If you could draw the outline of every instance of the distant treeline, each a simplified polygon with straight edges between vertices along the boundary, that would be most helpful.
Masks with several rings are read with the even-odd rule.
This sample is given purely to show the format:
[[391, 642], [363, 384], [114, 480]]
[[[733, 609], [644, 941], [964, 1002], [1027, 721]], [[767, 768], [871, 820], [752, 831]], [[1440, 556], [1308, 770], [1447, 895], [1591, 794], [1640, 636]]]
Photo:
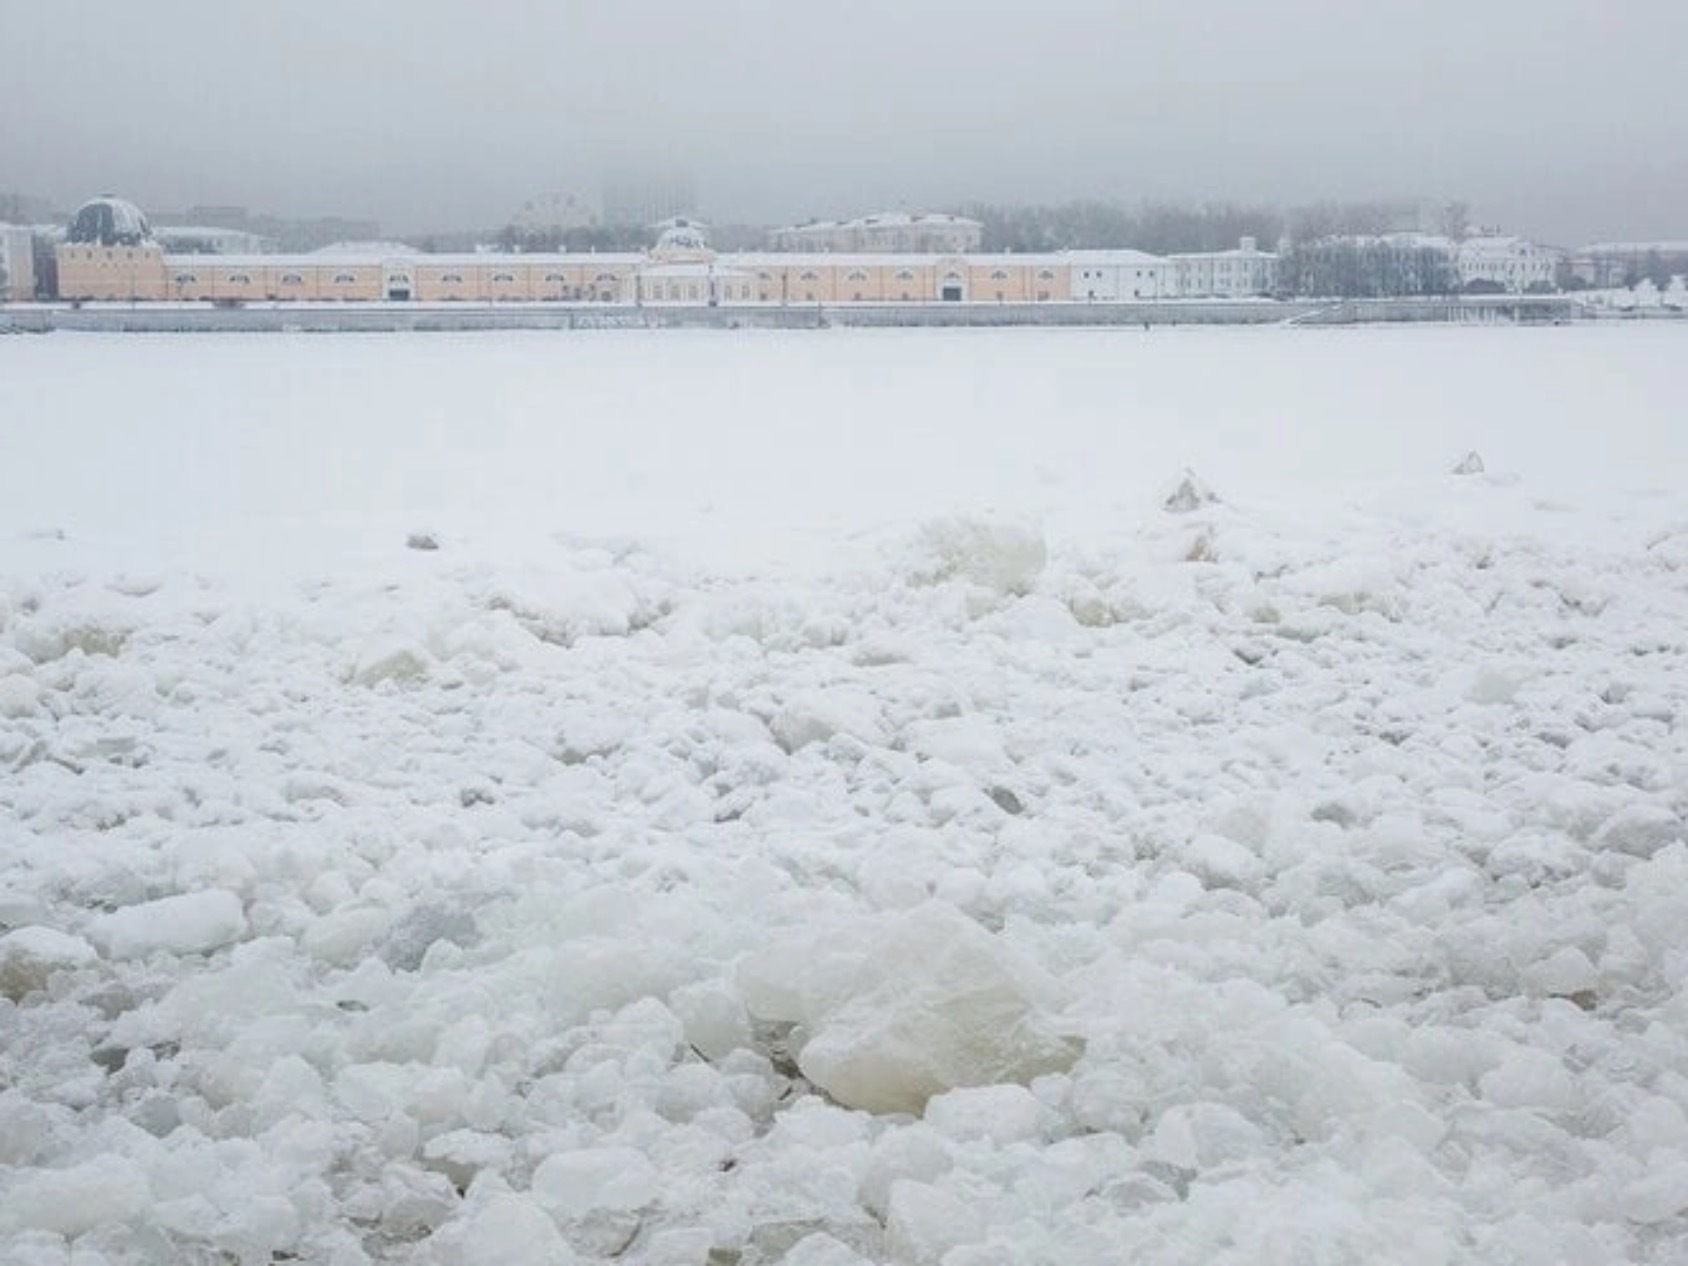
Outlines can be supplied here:
[[965, 204], [957, 210], [983, 224], [984, 251], [1038, 252], [1077, 249], [1130, 247], [1158, 255], [1233, 249], [1244, 236], [1255, 238], [1263, 250], [1275, 250], [1281, 241], [1306, 242], [1337, 235], [1373, 235], [1404, 229], [1427, 229], [1456, 238], [1466, 235], [1469, 207], [1459, 202], [1443, 208], [1435, 225], [1419, 224], [1416, 206], [1387, 202], [1325, 202], [1287, 209], [1275, 206], [1221, 202], [1196, 205], [1150, 202], [1135, 205], [1105, 200], [1080, 200], [1060, 204], [1015, 206], [987, 203]]

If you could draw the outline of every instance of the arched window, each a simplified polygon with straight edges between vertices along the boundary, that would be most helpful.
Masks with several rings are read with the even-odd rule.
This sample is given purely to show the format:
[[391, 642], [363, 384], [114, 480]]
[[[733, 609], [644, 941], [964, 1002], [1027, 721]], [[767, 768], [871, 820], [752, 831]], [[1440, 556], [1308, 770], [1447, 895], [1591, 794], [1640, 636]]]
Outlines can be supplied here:
[[512, 274], [505, 272], [501, 272], [493, 275], [491, 280], [495, 283], [512, 283], [516, 280]]
[[868, 274], [865, 270], [859, 269], [851, 269], [847, 275], [847, 279], [851, 281], [864, 281], [868, 280]]
[[250, 285], [252, 281], [250, 274], [240, 273], [234, 273], [229, 275], [227, 279], [229, 285]]
[[819, 280], [819, 274], [812, 270], [806, 270], [799, 274], [799, 280], [806, 282], [813, 282]]
[[180, 273], [175, 276], [175, 281], [177, 285], [184, 285], [197, 284], [198, 279], [196, 275], [191, 273]]
[[1046, 281], [1054, 280], [1054, 274], [1052, 270], [1044, 269], [1039, 271], [1037, 275], [1039, 280]]
[[338, 273], [333, 277], [334, 284], [354, 284], [357, 279], [353, 274], [347, 273]]
[[916, 277], [912, 270], [902, 269], [896, 274], [896, 278], [901, 281], [912, 281]]
[[462, 284], [464, 279], [462, 275], [457, 273], [447, 273], [442, 275], [440, 279], [443, 284]]
[[280, 278], [280, 284], [287, 286], [299, 286], [304, 284], [304, 280], [301, 274], [295, 273], [285, 273]]
[[999, 268], [993, 271], [991, 275], [992, 279], [1000, 281], [1008, 279], [1009, 273], [1005, 270]]

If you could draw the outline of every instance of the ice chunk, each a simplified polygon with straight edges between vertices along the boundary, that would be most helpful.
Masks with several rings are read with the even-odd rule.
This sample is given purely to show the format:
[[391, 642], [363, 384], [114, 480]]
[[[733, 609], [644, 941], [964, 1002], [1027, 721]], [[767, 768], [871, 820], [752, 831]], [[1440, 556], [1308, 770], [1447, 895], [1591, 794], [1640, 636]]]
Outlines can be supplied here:
[[887, 1226], [887, 1243], [895, 1260], [915, 1266], [937, 1266], [949, 1251], [959, 1246], [975, 1242], [981, 1237], [983, 1220], [979, 1212], [952, 1193], [940, 1187], [903, 1179], [892, 1186]]
[[685, 1040], [707, 1060], [717, 1060], [734, 1051], [749, 1047], [749, 1016], [744, 1011], [744, 1003], [725, 981], [700, 981], [681, 986], [668, 996], [668, 1007], [685, 1027]]
[[1209, 833], [1195, 836], [1183, 849], [1181, 855], [1186, 867], [1211, 887], [1247, 887], [1263, 871], [1259, 859], [1246, 847], [1222, 836]]
[[1548, 1111], [1565, 1110], [1574, 1106], [1578, 1093], [1575, 1078], [1559, 1059], [1543, 1050], [1520, 1047], [1498, 1065], [1480, 1078], [1479, 1088], [1484, 1098], [1502, 1107], [1531, 1108]]
[[863, 1203], [881, 1220], [887, 1215], [891, 1189], [900, 1181], [910, 1179], [928, 1183], [934, 1181], [954, 1166], [947, 1142], [927, 1125], [917, 1124], [906, 1129], [886, 1133], [875, 1143], [861, 1177], [860, 1192]]
[[46, 927], [32, 926], [17, 929], [0, 937], [0, 995], [15, 1002], [32, 992], [44, 988], [53, 972], [90, 965], [98, 959], [94, 950], [85, 940]]
[[[645, 1259], [649, 1266], [705, 1266], [710, 1259], [714, 1236], [707, 1227], [688, 1227], [667, 1228], [656, 1232], [650, 1237]], [[785, 1260], [788, 1265], [794, 1259], [788, 1255]]]
[[87, 927], [90, 938], [114, 959], [138, 958], [157, 952], [188, 954], [208, 952], [245, 937], [248, 929], [241, 901], [234, 893], [224, 890], [211, 890], [168, 897], [131, 906], [94, 918]]
[[1465, 476], [1485, 473], [1486, 466], [1478, 451], [1471, 450], [1452, 469], [1452, 474]]
[[20, 719], [34, 714], [40, 703], [41, 689], [32, 678], [21, 674], [10, 674], [0, 677], [0, 717], [11, 719]]
[[1047, 547], [1041, 533], [1010, 524], [960, 517], [930, 522], [922, 531], [922, 544], [933, 557], [931, 567], [925, 578], [938, 582], [962, 578], [1004, 595], [1019, 596], [1030, 592], [1047, 565]]
[[869, 1261], [838, 1239], [824, 1232], [815, 1232], [808, 1235], [792, 1247], [783, 1259], [783, 1266], [870, 1266]]
[[659, 1192], [659, 1177], [652, 1163], [641, 1151], [628, 1147], [609, 1146], [549, 1155], [535, 1170], [531, 1185], [535, 1199], [558, 1216], [577, 1218], [602, 1210], [616, 1211], [635, 1210], [651, 1202]]
[[1629, 1185], [1622, 1198], [1622, 1206], [1626, 1217], [1635, 1222], [1654, 1224], [1668, 1221], [1688, 1211], [1688, 1160], [1678, 1156], [1667, 1164], [1654, 1169], [1643, 1178]]
[[1261, 1148], [1266, 1141], [1262, 1130], [1235, 1110], [1222, 1103], [1176, 1104], [1164, 1113], [1141, 1148], [1146, 1156], [1184, 1170], [1199, 1170], [1227, 1161], [1244, 1159]]
[[1024, 1086], [1008, 1084], [982, 1087], [963, 1087], [935, 1096], [926, 1104], [924, 1119], [940, 1134], [959, 1141], [981, 1140], [1000, 1145], [1037, 1139], [1054, 1115]]
[[1191, 469], [1185, 467], [1180, 476], [1161, 498], [1161, 506], [1166, 512], [1176, 514], [1187, 514], [1205, 506], [1217, 504], [1220, 499]]
[[425, 679], [430, 671], [425, 651], [407, 644], [381, 641], [374, 641], [364, 648], [348, 671], [347, 680], [358, 685], [374, 687], [389, 681], [399, 685], [410, 685]]
[[1599, 972], [1585, 953], [1574, 945], [1561, 948], [1542, 961], [1526, 968], [1522, 974], [1525, 984], [1534, 991], [1556, 997], [1567, 998], [1592, 992], [1599, 984]]
[[1596, 832], [1594, 843], [1600, 848], [1617, 851], [1641, 858], [1649, 858], [1666, 846], [1684, 838], [1684, 823], [1676, 814], [1661, 806], [1646, 804], [1632, 804], [1621, 809], [1605, 821]]
[[570, 1266], [577, 1258], [545, 1212], [528, 1199], [516, 1194], [500, 1194], [491, 1197], [471, 1211], [458, 1234], [445, 1238], [457, 1247], [456, 1261], [462, 1266]]
[[0, 1203], [0, 1225], [51, 1231], [71, 1238], [100, 1226], [121, 1223], [145, 1210], [151, 1199], [151, 1190], [142, 1169], [128, 1157], [106, 1155], [73, 1167], [39, 1171], [17, 1182]]
[[867, 691], [845, 687], [805, 691], [791, 697], [771, 721], [771, 728], [781, 748], [792, 753], [810, 744], [824, 742], [841, 733], [871, 745], [885, 742], [880, 701]]
[[844, 1105], [876, 1112], [921, 1112], [930, 1096], [958, 1087], [1028, 1081], [1039, 1074], [1067, 1070], [1077, 1056], [1077, 1046], [1055, 1032], [1045, 1009], [1059, 993], [1054, 983], [1010, 953], [998, 939], [945, 903], [931, 900], [908, 912], [837, 932], [838, 938], [858, 937], [856, 958], [838, 945], [824, 961], [813, 963], [782, 947], [745, 964], [746, 1001], [763, 1018], [805, 1021], [813, 1033], [798, 1057], [803, 1073]]
[[314, 958], [331, 965], [349, 965], [365, 957], [375, 942], [387, 933], [393, 921], [389, 911], [374, 907], [348, 907], [334, 910], [310, 923], [306, 928], [300, 942], [302, 950]]

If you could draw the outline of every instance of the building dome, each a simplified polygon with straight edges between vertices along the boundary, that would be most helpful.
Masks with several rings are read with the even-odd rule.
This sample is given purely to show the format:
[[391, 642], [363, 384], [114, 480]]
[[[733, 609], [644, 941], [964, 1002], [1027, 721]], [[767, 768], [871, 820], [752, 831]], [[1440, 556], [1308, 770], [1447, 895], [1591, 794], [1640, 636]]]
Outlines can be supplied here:
[[132, 246], [153, 239], [151, 227], [144, 213], [132, 203], [109, 195], [103, 195], [84, 204], [73, 214], [67, 238], [72, 243], [111, 246], [121, 245]]
[[653, 253], [658, 257], [667, 259], [706, 258], [712, 254], [704, 227], [700, 222], [683, 218], [677, 218], [664, 223]]

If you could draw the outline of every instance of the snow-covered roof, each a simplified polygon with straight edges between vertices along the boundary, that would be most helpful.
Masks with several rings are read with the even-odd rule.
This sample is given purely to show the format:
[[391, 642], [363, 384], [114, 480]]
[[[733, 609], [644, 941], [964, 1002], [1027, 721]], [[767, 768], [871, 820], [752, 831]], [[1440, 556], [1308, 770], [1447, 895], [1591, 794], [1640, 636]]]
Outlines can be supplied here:
[[134, 203], [109, 195], [102, 195], [83, 204], [72, 216], [68, 232], [68, 240], [75, 243], [107, 245], [135, 245], [152, 238], [152, 231], [146, 216]]
[[1450, 252], [1456, 249], [1456, 243], [1448, 236], [1408, 231], [1380, 234], [1332, 234], [1317, 239], [1317, 244], [1388, 245], [1403, 249], [1437, 250]]
[[814, 233], [892, 227], [956, 227], [983, 228], [981, 221], [949, 213], [915, 213], [894, 212], [875, 214], [844, 221], [820, 221], [807, 224], [790, 226], [776, 231], [783, 233]]
[[1262, 251], [1257, 248], [1253, 249], [1230, 248], [1225, 250], [1202, 252], [1179, 252], [1171, 254], [1165, 258], [1174, 261], [1195, 261], [1230, 259], [1257, 260], [1276, 257], [1274, 253]]
[[[166, 253], [165, 261], [172, 268], [206, 267], [228, 269], [370, 266], [400, 263], [416, 268], [607, 267], [648, 270], [653, 267], [692, 266], [693, 261], [668, 263], [646, 253], [516, 253], [490, 252], [424, 253], [397, 243], [365, 243], [305, 254], [238, 253], [213, 255]], [[1170, 259], [1131, 249], [1091, 249], [1059, 252], [1015, 253], [913, 254], [890, 252], [740, 252], [715, 256], [718, 276], [722, 268], [761, 269], [845, 268], [911, 270], [961, 264], [977, 268], [1046, 268], [1105, 265], [1143, 267], [1169, 264]]]
[[1124, 264], [1139, 265], [1162, 264], [1168, 262], [1168, 258], [1133, 249], [1122, 248], [1118, 249], [1086, 249], [1067, 251], [1049, 257], [1065, 263], [1096, 264]]
[[1129, 251], [1104, 251], [1069, 253], [1001, 253], [919, 254], [888, 252], [745, 252], [718, 257], [741, 266], [769, 268], [832, 267], [915, 269], [960, 261], [971, 266], [1042, 267], [1067, 266], [1089, 253], [1098, 262], [1132, 263], [1142, 259], [1160, 262], [1159, 258]]
[[391, 241], [340, 241], [319, 248], [309, 253], [320, 260], [339, 259], [359, 260], [373, 258], [389, 258], [397, 256], [409, 256], [423, 254], [418, 249], [406, 243]]
[[398, 253], [377, 249], [365, 254], [288, 254], [166, 255], [166, 263], [175, 268], [192, 264], [221, 268], [287, 267], [302, 268], [340, 265], [363, 266], [400, 262], [415, 267], [485, 267], [494, 265], [540, 267], [595, 265], [637, 266], [647, 260], [644, 254], [523, 253], [519, 254], [464, 252], [445, 254], [424, 253], [402, 247]]
[[698, 222], [678, 218], [662, 231], [654, 249], [654, 254], [673, 254], [709, 251], [710, 247], [702, 227]]
[[1661, 240], [1663, 241], [1610, 242], [1594, 243], [1580, 247], [1576, 253], [1592, 255], [1646, 255], [1656, 252], [1662, 255], [1673, 254], [1688, 254], [1688, 240]]

